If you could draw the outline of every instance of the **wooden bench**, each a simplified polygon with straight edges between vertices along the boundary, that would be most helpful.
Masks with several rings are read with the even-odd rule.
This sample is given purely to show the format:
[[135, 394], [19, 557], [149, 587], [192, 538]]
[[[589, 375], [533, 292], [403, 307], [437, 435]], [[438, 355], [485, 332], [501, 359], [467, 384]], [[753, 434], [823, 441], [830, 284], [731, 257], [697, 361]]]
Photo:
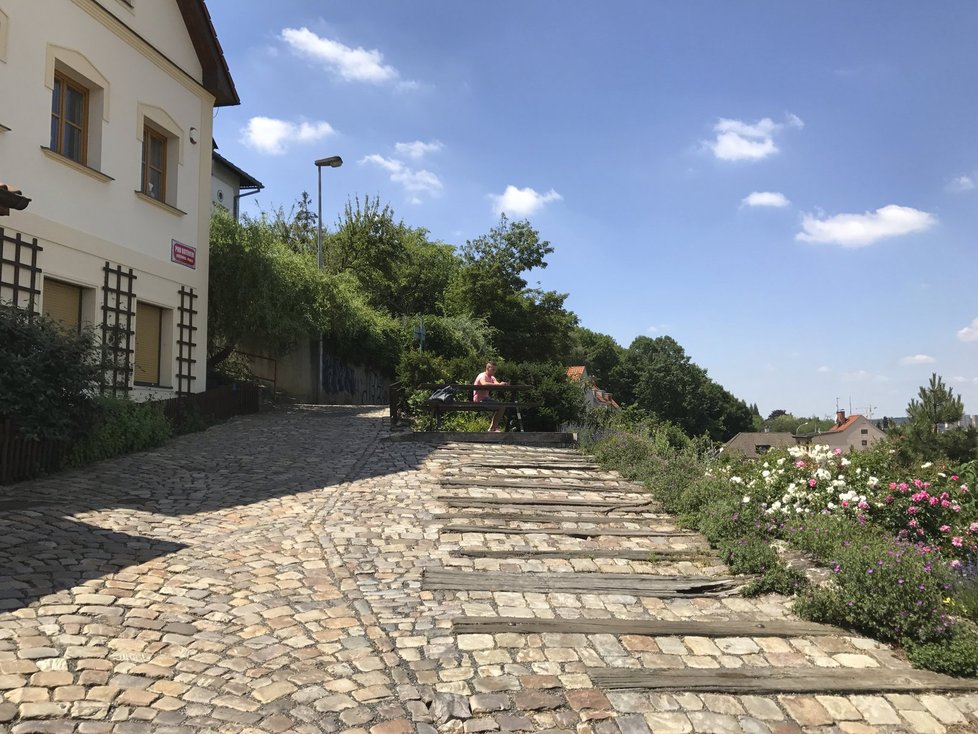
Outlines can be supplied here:
[[[424, 403], [425, 408], [432, 413], [436, 423], [436, 430], [440, 430], [442, 417], [445, 413], [462, 412], [485, 412], [492, 413], [502, 409], [515, 410], [519, 431], [524, 431], [521, 409], [539, 407], [540, 403], [518, 401], [518, 392], [528, 389], [528, 385], [478, 385], [455, 383], [449, 384], [422, 384], [418, 388], [434, 390], [449, 386], [457, 390], [456, 399], [450, 402], [429, 399]], [[487, 390], [495, 392], [508, 391], [511, 399], [507, 401], [489, 402], [475, 402], [471, 400], [471, 395], [474, 390]], [[458, 397], [466, 397], [470, 399], [459, 400]]]

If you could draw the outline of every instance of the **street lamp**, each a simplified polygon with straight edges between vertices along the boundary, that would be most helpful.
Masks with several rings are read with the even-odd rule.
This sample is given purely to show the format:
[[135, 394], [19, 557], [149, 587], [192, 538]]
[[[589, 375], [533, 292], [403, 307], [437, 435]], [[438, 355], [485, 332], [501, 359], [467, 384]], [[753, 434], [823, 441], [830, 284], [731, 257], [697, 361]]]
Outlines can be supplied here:
[[[343, 163], [341, 156], [329, 156], [315, 161], [318, 178], [318, 203], [317, 226], [317, 265], [319, 270], [323, 270], [322, 225], [322, 167], [339, 168]], [[321, 398], [323, 370], [323, 337], [320, 333], [318, 349], [318, 369], [316, 389], [316, 404], [321, 403]]]
[[322, 232], [322, 171], [323, 167], [339, 168], [343, 163], [341, 156], [332, 156], [324, 158], [315, 161], [318, 175], [318, 208], [317, 223], [318, 227], [317, 232], [317, 264], [320, 271], [323, 267]]

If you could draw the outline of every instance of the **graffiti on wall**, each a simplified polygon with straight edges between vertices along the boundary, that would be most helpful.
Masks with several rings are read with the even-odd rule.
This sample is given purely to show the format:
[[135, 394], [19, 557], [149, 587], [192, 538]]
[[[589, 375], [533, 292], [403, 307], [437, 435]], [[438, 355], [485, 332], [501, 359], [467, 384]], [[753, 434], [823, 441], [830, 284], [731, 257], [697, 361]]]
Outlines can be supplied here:
[[323, 353], [322, 380], [323, 402], [334, 404], [352, 404], [369, 405], [386, 404], [388, 400], [389, 379], [361, 365], [352, 366], [331, 355]]

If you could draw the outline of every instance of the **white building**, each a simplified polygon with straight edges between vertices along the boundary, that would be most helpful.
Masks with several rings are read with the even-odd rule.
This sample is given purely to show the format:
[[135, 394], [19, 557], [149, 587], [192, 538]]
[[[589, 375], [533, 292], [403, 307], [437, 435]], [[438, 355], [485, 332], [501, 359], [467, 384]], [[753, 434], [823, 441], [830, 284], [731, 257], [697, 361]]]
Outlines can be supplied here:
[[1, 218], [3, 268], [0, 272], [0, 300], [56, 317], [68, 329], [94, 328], [108, 350], [107, 389], [111, 392], [130, 391], [135, 398], [201, 391], [205, 389], [209, 218], [211, 209], [212, 121], [214, 107], [240, 103], [204, 0], [0, 0], [0, 179], [32, 200], [27, 208]]

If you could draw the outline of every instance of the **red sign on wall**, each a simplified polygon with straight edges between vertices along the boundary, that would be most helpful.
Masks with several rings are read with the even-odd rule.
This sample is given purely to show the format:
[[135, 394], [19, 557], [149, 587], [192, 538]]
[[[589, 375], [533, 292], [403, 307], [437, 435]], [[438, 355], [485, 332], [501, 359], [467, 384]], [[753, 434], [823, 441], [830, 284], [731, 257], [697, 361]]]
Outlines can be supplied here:
[[171, 240], [171, 261], [191, 268], [195, 269], [196, 265], [196, 248], [179, 242], [176, 240]]

